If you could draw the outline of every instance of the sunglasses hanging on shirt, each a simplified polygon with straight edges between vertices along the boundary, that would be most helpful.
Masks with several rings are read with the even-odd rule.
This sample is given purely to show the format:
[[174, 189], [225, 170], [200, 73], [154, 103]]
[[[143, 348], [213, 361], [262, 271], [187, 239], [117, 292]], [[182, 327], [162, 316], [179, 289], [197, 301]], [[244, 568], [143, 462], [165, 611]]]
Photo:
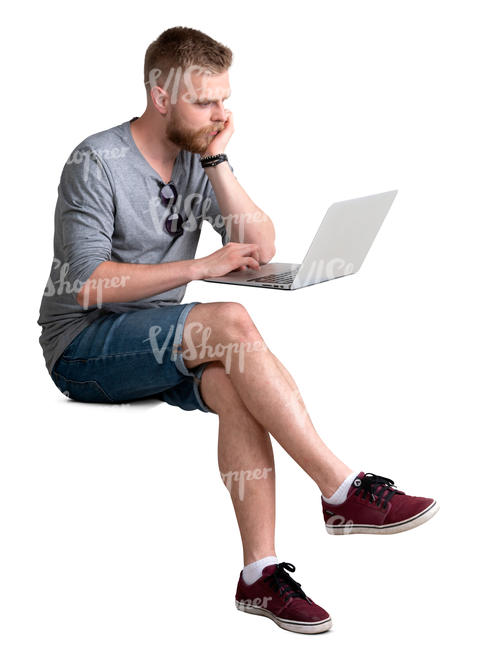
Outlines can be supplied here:
[[177, 190], [173, 182], [171, 181], [168, 183], [164, 183], [159, 194], [163, 206], [173, 211], [165, 219], [164, 225], [165, 231], [176, 239], [184, 233], [183, 224], [185, 220], [180, 214], [173, 209], [177, 202], [178, 196]]

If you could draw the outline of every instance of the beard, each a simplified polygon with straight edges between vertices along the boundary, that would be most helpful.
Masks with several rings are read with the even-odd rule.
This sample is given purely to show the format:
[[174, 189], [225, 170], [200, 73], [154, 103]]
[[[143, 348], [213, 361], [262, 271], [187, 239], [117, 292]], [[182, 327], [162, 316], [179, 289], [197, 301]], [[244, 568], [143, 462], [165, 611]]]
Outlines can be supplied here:
[[167, 130], [167, 138], [174, 144], [180, 148], [195, 153], [202, 155], [206, 152], [209, 145], [215, 137], [211, 135], [211, 131], [216, 131], [220, 132], [223, 128], [223, 124], [212, 127], [208, 126], [195, 130], [190, 129], [183, 125], [176, 111], [172, 111]]

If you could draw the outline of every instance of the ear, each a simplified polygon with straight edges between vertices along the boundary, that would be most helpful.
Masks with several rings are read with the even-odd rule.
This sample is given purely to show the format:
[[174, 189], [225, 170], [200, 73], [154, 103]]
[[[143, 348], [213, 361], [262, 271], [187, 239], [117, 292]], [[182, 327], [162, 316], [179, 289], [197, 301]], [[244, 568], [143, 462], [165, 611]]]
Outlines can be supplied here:
[[153, 86], [150, 92], [150, 96], [153, 104], [158, 111], [162, 114], [166, 114], [168, 111], [170, 101], [169, 94], [164, 90], [158, 86]]

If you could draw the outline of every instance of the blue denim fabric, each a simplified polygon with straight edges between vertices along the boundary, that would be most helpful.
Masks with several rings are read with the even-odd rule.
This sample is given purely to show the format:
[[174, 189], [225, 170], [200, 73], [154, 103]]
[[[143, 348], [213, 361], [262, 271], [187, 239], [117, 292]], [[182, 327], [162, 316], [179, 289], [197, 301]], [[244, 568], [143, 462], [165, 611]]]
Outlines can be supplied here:
[[153, 396], [184, 410], [199, 410], [214, 413], [203, 401], [199, 388], [202, 374], [209, 361], [189, 369], [184, 364], [181, 346], [185, 319], [193, 306], [201, 303], [194, 302], [155, 308], [139, 309], [122, 313], [108, 312], [91, 323], [70, 343], [54, 366], [51, 377], [60, 391], [76, 401], [88, 402], [119, 403], [132, 401]]

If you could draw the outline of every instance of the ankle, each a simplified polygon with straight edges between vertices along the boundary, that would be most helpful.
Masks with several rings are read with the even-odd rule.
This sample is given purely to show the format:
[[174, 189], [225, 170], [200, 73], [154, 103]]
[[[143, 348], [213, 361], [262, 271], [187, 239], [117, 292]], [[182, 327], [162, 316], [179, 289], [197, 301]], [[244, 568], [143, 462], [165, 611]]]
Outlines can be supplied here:
[[354, 471], [346, 477], [346, 478], [332, 495], [327, 496], [323, 494], [323, 500], [328, 503], [334, 506], [339, 505], [345, 502], [348, 496], [351, 487], [359, 472]]
[[274, 548], [265, 548], [264, 550], [244, 552], [243, 558], [244, 566], [248, 565], [266, 557], [273, 556], [277, 557], [276, 552]]
[[329, 498], [333, 496], [338, 489], [343, 483], [354, 471], [348, 468], [346, 469], [348, 470], [332, 474], [326, 477], [323, 477], [322, 481], [317, 482], [317, 484], [321, 493], [324, 497]]

